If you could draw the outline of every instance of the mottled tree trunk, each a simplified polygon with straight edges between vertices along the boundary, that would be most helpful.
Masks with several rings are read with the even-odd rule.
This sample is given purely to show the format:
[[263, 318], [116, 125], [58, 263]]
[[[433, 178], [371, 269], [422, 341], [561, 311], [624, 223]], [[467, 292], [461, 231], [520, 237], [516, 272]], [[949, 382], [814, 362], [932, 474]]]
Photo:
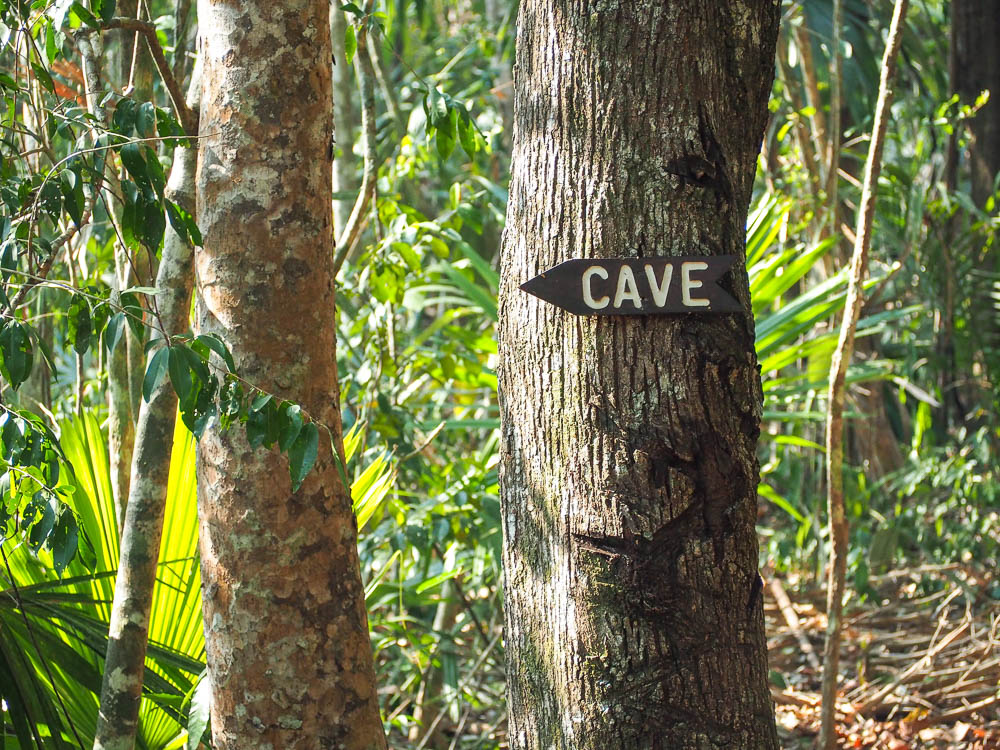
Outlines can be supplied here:
[[[102, 687], [100, 709], [94, 745], [95, 750], [131, 750], [134, 745], [142, 690], [151, 606], [161, 540], [177, 406], [177, 398], [169, 379], [164, 379], [152, 394], [150, 400], [140, 404], [128, 500], [124, 513], [119, 567], [116, 584]], [[160, 291], [155, 300], [155, 323], [164, 330], [155, 329], [154, 337], [171, 336], [187, 332], [193, 281], [193, 248], [168, 225], [156, 285]], [[195, 181], [197, 154], [196, 149], [179, 147], [174, 150], [174, 159], [167, 187], [167, 197], [187, 211], [195, 213]], [[188, 105], [196, 109], [200, 92], [196, 71], [188, 97]]]
[[[199, 329], [219, 334], [231, 349], [242, 376], [264, 390], [299, 403], [313, 420], [329, 428], [339, 451], [341, 427], [336, 367], [331, 192], [331, 53], [327, 3], [319, 0], [231, 2], [201, 0], [198, 7], [204, 60], [198, 204], [204, 247], [196, 253]], [[198, 459], [200, 533], [206, 649], [213, 696], [211, 716], [214, 746], [217, 750], [336, 748], [363, 750], [386, 747], [378, 707], [356, 542], [358, 533], [348, 494], [339, 478], [329, 440], [321, 439], [317, 464], [296, 493], [291, 490], [286, 456], [250, 448], [240, 429], [224, 434], [213, 425], [200, 440]]]
[[737, 263], [721, 284], [745, 306], [745, 314], [578, 318], [519, 291], [518, 285], [567, 258], [743, 254], [746, 216], [771, 86], [779, 5], [771, 0], [595, 2], [525, 0], [520, 5], [515, 72], [515, 122], [512, 184], [502, 262], [500, 353], [506, 638], [511, 748], [773, 750], [777, 743], [767, 672], [755, 518], [761, 393], [746, 272]]

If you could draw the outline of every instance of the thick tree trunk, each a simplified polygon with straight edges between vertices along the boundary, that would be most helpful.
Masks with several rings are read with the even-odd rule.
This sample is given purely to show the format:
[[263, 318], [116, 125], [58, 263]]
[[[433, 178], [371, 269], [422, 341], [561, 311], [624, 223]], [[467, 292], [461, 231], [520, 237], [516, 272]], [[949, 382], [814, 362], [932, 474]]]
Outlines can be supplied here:
[[629, 749], [777, 748], [767, 671], [755, 520], [761, 393], [746, 273], [738, 263], [722, 283], [743, 305], [746, 313], [633, 318], [572, 316], [518, 290], [518, 285], [567, 258], [744, 254], [745, 222], [772, 78], [779, 5], [771, 0], [569, 4], [560, 0], [523, 0], [520, 6], [515, 73], [515, 127], [511, 195], [503, 250], [500, 329], [505, 599], [511, 748]]
[[952, 22], [953, 88], [965, 103], [973, 103], [983, 90], [990, 90], [990, 100], [969, 123], [970, 139], [968, 151], [970, 163], [972, 194], [976, 203], [981, 207], [993, 192], [994, 181], [1000, 168], [1000, 14], [991, 0], [952, 0]]
[[[230, 3], [222, 0], [201, 0], [198, 7], [204, 60], [198, 204], [204, 247], [196, 253], [199, 329], [219, 334], [231, 349], [242, 376], [260, 388], [299, 403], [314, 421], [329, 428], [340, 451], [341, 426], [336, 368], [331, 203], [331, 53], [327, 3], [320, 0]], [[239, 429], [223, 434], [214, 425], [202, 436], [198, 456], [200, 532], [207, 656], [213, 693], [212, 724], [214, 746], [219, 750], [254, 748], [367, 750], [387, 747], [379, 715], [356, 543], [357, 531], [348, 493], [340, 480], [328, 439], [321, 440], [317, 464], [297, 492], [291, 492], [287, 459], [275, 451], [252, 450]]]
[[[164, 379], [148, 401], [140, 404], [134, 459], [131, 469], [128, 502], [124, 512], [119, 569], [116, 584], [101, 696], [101, 704], [94, 744], [95, 750], [131, 750], [134, 745], [142, 690], [151, 606], [160, 548], [177, 406], [177, 398], [169, 379]], [[193, 280], [193, 248], [168, 226], [157, 278], [156, 321], [165, 331], [153, 334], [157, 338], [188, 332]], [[196, 149], [179, 147], [174, 150], [174, 159], [167, 187], [168, 198], [192, 214], [195, 210], [195, 181], [197, 154]], [[188, 106], [197, 109], [200, 89], [196, 71], [188, 97]]]

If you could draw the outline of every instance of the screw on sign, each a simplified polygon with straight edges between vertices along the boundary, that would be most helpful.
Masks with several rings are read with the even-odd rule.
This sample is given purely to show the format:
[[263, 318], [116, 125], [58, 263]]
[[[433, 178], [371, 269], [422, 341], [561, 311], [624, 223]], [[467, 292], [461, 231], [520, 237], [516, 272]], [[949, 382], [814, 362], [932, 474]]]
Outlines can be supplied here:
[[735, 256], [684, 256], [673, 257], [599, 259], [573, 259], [553, 267], [521, 285], [521, 289], [550, 303], [577, 315], [645, 315], [692, 312], [707, 313], [742, 312], [742, 306], [718, 285], [718, 281], [739, 258]]

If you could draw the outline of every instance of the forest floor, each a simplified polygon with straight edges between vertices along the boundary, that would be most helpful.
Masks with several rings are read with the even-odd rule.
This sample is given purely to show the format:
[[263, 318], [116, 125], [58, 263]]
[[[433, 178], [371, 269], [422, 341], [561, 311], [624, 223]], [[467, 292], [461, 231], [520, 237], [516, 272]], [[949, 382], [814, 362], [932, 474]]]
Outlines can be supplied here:
[[[846, 606], [840, 669], [843, 679], [838, 700], [839, 748], [881, 750], [1000, 750], [1000, 577], [975, 563], [921, 566], [871, 577], [869, 594], [863, 600], [855, 596]], [[781, 750], [813, 750], [819, 732], [821, 668], [826, 625], [824, 590], [800, 588], [797, 581], [765, 572], [765, 609], [772, 697], [775, 702]], [[458, 748], [508, 747], [501, 692], [484, 693], [478, 708], [468, 705], [457, 728], [445, 718], [434, 735], [415, 744], [395, 736], [389, 746], [425, 750], [454, 750]], [[481, 679], [495, 686], [504, 684], [502, 659], [494, 659]], [[499, 642], [499, 629], [490, 650]]]
[[[848, 604], [841, 655], [841, 673], [851, 677], [843, 684], [837, 708], [841, 747], [886, 750], [933, 748], [937, 750], [1000, 750], [1000, 580], [975, 565], [920, 566], [871, 578], [868, 598]], [[765, 604], [772, 685], [777, 711], [779, 735], [784, 750], [812, 748], [818, 734], [822, 653], [826, 626], [824, 592], [796, 593], [776, 576], [767, 578]]]

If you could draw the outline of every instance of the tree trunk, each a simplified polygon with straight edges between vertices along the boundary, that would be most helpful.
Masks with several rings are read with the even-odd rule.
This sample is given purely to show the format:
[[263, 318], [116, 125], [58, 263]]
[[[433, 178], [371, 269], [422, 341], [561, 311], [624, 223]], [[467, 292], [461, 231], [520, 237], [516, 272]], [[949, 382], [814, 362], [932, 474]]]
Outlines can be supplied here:
[[[150, 400], [140, 405], [128, 500], [124, 511], [120, 558], [109, 632], [109, 639], [102, 684], [101, 703], [94, 745], [95, 750], [130, 750], [134, 747], [142, 691], [150, 614], [162, 533], [177, 406], [177, 398], [169, 379], [164, 379], [152, 394]], [[157, 278], [156, 321], [165, 330], [153, 334], [155, 338], [188, 332], [193, 276], [193, 248], [168, 225]], [[197, 151], [192, 148], [174, 148], [174, 158], [167, 187], [167, 197], [188, 212], [195, 213], [195, 180]], [[188, 106], [197, 109], [200, 87], [196, 72], [188, 96]]]
[[778, 748], [769, 690], [755, 521], [761, 393], [747, 276], [739, 262], [721, 282], [746, 310], [738, 314], [643, 317], [575, 317], [521, 292], [517, 285], [569, 258], [745, 254], [745, 223], [772, 80], [779, 5], [769, 0], [602, 3], [583, 8], [555, 0], [522, 0], [518, 25], [513, 172], [502, 263], [500, 332], [505, 605], [511, 747], [589, 749]]
[[[326, 1], [316, 0], [232, 2], [201, 0], [198, 6], [204, 64], [197, 208], [205, 246], [196, 253], [199, 330], [218, 333], [231, 349], [241, 375], [260, 388], [300, 404], [313, 421], [330, 429], [336, 451], [343, 450], [336, 365], [331, 200], [331, 50]], [[198, 456], [200, 539], [206, 648], [213, 697], [211, 717], [214, 747], [218, 750], [253, 748], [368, 750], [387, 747], [379, 715], [357, 549], [357, 529], [348, 493], [340, 480], [328, 439], [321, 440], [317, 463], [296, 493], [291, 491], [287, 459], [275, 451], [251, 450], [241, 429], [224, 434], [213, 424], [200, 441]]]
[[1000, 167], [1000, 17], [992, 0], [953, 0], [952, 9], [953, 89], [967, 105], [973, 103], [983, 90], [990, 90], [990, 100], [969, 122], [970, 140], [968, 150], [970, 163], [972, 195], [977, 205], [982, 207], [989, 196], [993, 195], [995, 178]]

